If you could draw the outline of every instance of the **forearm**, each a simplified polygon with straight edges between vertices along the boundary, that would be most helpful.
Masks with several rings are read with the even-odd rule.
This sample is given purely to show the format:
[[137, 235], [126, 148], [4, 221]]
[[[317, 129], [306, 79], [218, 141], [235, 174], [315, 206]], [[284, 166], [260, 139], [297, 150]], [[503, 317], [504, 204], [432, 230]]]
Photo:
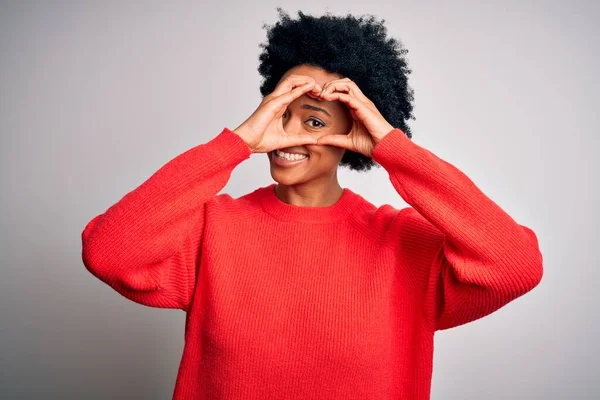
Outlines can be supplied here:
[[[389, 173], [391, 183], [404, 200], [444, 235], [443, 257], [452, 270], [450, 275], [444, 274], [444, 296], [448, 310], [459, 303], [466, 307], [480, 303], [480, 310], [473, 309], [471, 317], [494, 309], [536, 286], [542, 276], [542, 258], [534, 231], [517, 223], [493, 201], [489, 198], [463, 173], [452, 165], [411, 141], [398, 130], [393, 130], [375, 147], [373, 159], [382, 165]], [[432, 277], [434, 284], [437, 278]]]
[[[95, 217], [87, 224], [82, 233], [82, 253], [84, 262], [88, 268], [98, 275], [105, 276], [116, 274], [131, 275], [135, 269], [154, 266], [175, 254], [179, 249], [184, 239], [192, 229], [198, 229], [198, 220], [203, 218], [202, 211], [205, 202], [217, 194], [226, 184], [234, 167], [250, 155], [248, 148], [240, 139], [228, 130], [223, 130], [220, 134], [210, 141], [192, 148], [169, 161], [138, 187], [128, 193], [103, 213]], [[151, 280], [139, 285], [154, 285]]]

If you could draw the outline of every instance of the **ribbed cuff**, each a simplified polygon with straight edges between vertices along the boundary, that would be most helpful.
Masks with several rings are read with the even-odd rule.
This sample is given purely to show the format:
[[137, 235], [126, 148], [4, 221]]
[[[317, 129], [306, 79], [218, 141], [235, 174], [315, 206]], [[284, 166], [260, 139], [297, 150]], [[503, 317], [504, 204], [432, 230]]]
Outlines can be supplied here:
[[182, 190], [200, 180], [203, 180], [210, 176], [214, 176], [224, 171], [231, 171], [239, 164], [246, 159], [250, 157], [251, 152], [248, 146], [238, 135], [226, 128], [224, 128], [219, 134], [209, 141], [191, 148], [173, 159], [159, 170], [158, 174], [162, 175], [167, 174], [160, 179], [170, 185], [172, 190]]
[[220, 133], [210, 141], [204, 145], [218, 152], [221, 159], [225, 165], [237, 165], [242, 161], [250, 157], [252, 153], [245, 141], [238, 135], [225, 126]]
[[375, 147], [372, 154], [372, 159], [384, 167], [398, 164], [399, 157], [407, 151], [407, 145], [411, 145], [411, 139], [406, 136], [403, 131], [398, 128], [395, 128], [387, 134]]

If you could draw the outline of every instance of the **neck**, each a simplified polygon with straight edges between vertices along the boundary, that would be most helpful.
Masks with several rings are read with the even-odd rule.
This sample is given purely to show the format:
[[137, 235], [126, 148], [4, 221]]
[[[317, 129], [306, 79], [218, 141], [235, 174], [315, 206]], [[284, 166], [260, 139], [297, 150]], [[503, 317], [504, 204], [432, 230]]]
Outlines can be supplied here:
[[336, 203], [340, 198], [343, 192], [343, 188], [339, 184], [336, 178], [326, 182], [312, 181], [291, 185], [277, 184], [275, 188], [275, 195], [282, 201], [291, 205], [309, 207], [327, 207]]

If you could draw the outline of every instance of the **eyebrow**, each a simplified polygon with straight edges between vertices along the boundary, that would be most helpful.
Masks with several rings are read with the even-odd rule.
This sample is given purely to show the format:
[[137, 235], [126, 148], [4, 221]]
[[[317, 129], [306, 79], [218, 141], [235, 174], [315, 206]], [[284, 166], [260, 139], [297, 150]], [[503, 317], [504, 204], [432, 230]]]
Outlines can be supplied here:
[[303, 104], [302, 103], [301, 108], [316, 111], [322, 112], [331, 117], [331, 115], [325, 109], [308, 104]]

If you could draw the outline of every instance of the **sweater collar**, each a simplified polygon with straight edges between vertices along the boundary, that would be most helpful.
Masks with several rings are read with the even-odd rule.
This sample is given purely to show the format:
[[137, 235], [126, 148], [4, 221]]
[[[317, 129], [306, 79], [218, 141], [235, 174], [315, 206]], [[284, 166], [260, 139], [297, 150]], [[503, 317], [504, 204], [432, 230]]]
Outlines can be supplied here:
[[288, 204], [282, 201], [276, 196], [275, 191], [276, 182], [271, 185], [257, 189], [256, 193], [264, 210], [271, 215], [280, 220], [287, 221], [318, 223], [338, 222], [345, 219], [351, 212], [359, 197], [359, 196], [347, 188], [344, 188], [341, 196], [336, 203], [330, 206], [322, 207], [299, 206]]

